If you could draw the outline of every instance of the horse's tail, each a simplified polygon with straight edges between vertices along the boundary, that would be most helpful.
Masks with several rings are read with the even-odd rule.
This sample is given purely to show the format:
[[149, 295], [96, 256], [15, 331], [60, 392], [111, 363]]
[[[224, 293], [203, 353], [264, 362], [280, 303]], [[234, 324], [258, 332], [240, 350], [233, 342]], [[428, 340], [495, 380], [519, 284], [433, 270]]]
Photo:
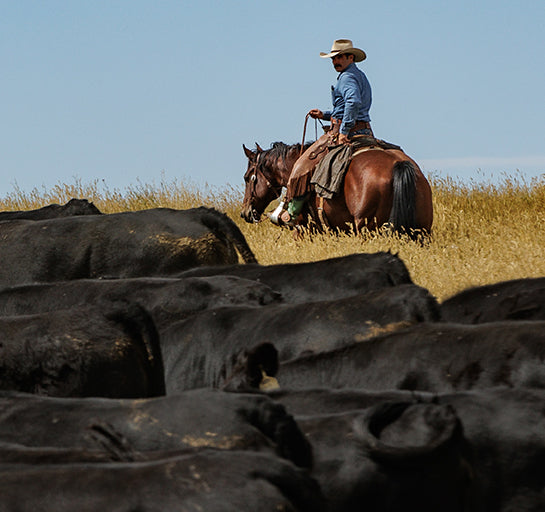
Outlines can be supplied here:
[[389, 222], [395, 231], [404, 232], [411, 235], [413, 231], [417, 229], [416, 220], [416, 175], [417, 171], [415, 166], [410, 160], [406, 160], [396, 162], [393, 168], [393, 195], [392, 208], [390, 214]]

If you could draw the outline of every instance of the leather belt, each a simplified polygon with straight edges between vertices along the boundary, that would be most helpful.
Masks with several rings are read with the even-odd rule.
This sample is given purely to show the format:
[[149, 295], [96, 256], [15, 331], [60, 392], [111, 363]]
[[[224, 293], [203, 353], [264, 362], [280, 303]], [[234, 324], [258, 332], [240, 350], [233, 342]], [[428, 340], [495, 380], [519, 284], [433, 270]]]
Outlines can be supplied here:
[[370, 123], [366, 121], [359, 121], [355, 123], [354, 127], [350, 130], [349, 134], [351, 134], [357, 131], [365, 129], [371, 129]]
[[[350, 129], [349, 135], [354, 133], [355, 132], [360, 130], [367, 129], [371, 130], [371, 126], [369, 122], [365, 121], [357, 121], [354, 126]], [[342, 122], [342, 120], [341, 119], [337, 119], [331, 118], [331, 122], [332, 128], [337, 130], [338, 131]]]

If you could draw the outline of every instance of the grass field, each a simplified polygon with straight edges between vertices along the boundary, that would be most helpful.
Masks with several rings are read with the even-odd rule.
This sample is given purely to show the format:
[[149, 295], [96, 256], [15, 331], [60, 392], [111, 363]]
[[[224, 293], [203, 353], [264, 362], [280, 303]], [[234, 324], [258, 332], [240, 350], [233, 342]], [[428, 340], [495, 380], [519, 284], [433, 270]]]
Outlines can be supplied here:
[[242, 186], [201, 189], [190, 183], [174, 182], [154, 184], [138, 184], [122, 190], [110, 190], [97, 181], [90, 183], [59, 184], [51, 189], [25, 191], [15, 188], [13, 192], [0, 199], [0, 210], [34, 209], [51, 203], [64, 203], [73, 197], [88, 198], [104, 213], [162, 207], [183, 209], [202, 205], [212, 206], [226, 213], [239, 225], [260, 263], [264, 264], [311, 261], [358, 252], [390, 251], [399, 254], [407, 266], [415, 283], [428, 288], [440, 301], [467, 287], [516, 278], [545, 276], [545, 176], [526, 182], [522, 176], [506, 176], [498, 183], [474, 181], [469, 184], [429, 176], [434, 198], [434, 219], [433, 234], [429, 243], [421, 246], [402, 237], [379, 233], [365, 233], [360, 236], [327, 234], [295, 241], [290, 230], [272, 225], [268, 220], [254, 225], [246, 224], [239, 215], [243, 192]]

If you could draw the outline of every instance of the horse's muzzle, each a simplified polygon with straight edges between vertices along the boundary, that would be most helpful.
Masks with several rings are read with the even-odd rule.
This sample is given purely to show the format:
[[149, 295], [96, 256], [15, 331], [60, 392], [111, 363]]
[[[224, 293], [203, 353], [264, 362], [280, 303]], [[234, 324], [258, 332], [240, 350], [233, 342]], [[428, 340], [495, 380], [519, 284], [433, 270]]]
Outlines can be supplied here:
[[241, 211], [241, 216], [246, 222], [251, 223], [258, 223], [260, 220], [260, 214], [253, 208], [246, 208]]

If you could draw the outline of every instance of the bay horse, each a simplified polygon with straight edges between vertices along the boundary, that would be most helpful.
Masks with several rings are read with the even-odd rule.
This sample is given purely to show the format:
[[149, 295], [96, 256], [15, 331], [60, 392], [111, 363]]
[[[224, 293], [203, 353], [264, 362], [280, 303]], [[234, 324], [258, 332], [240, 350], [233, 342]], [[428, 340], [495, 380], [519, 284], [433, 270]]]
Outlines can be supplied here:
[[[345, 174], [343, 192], [330, 199], [321, 199], [313, 191], [307, 203], [308, 213], [319, 229], [324, 227], [347, 232], [354, 230], [357, 234], [364, 228], [373, 230], [387, 224], [397, 231], [413, 235], [430, 233], [433, 220], [433, 211], [431, 187], [417, 164], [400, 149], [385, 149], [374, 147], [362, 152], [356, 152]], [[304, 158], [310, 144], [301, 149], [301, 144], [287, 145], [281, 142], [274, 142], [269, 150], [264, 150], [256, 143], [257, 150], [253, 151], [242, 145], [248, 160], [248, 165], [244, 178], [246, 188], [240, 217], [250, 223], [259, 221], [267, 206], [281, 195], [282, 188], [286, 186], [292, 169], [299, 158]]]

